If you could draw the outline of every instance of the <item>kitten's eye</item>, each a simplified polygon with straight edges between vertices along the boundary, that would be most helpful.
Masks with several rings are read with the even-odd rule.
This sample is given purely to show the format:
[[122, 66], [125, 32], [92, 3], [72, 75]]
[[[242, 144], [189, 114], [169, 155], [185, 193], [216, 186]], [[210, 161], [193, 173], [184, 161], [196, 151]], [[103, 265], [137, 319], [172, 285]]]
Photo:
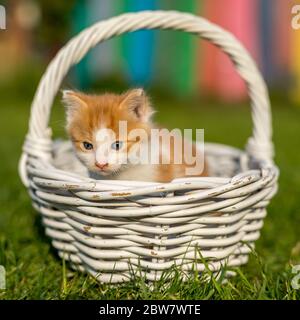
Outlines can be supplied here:
[[123, 142], [121, 141], [114, 141], [116, 142], [112, 143], [111, 148], [115, 150], [120, 150], [122, 148], [123, 144]]
[[86, 150], [92, 150], [93, 149], [93, 145], [91, 143], [87, 142], [83, 142], [83, 145]]

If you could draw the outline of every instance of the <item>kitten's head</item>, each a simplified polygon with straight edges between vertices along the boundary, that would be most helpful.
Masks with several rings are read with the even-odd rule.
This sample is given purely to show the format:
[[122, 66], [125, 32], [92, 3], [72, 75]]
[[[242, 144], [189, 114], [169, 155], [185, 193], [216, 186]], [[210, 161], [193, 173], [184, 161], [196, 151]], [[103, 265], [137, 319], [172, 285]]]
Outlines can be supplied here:
[[[77, 92], [67, 90], [63, 92], [63, 102], [66, 108], [67, 120], [67, 131], [74, 145], [77, 156], [88, 169], [101, 175], [106, 176], [117, 173], [128, 166], [127, 161], [130, 154], [134, 148], [138, 144], [142, 143], [142, 138], [130, 139], [130, 132], [134, 129], [142, 129], [149, 133], [151, 126], [151, 117], [153, 110], [150, 105], [149, 100], [145, 93], [142, 89], [133, 89], [121, 95], [107, 93], [102, 95], [89, 95]], [[125, 122], [127, 127], [126, 132], [119, 132], [122, 125], [120, 121]]]

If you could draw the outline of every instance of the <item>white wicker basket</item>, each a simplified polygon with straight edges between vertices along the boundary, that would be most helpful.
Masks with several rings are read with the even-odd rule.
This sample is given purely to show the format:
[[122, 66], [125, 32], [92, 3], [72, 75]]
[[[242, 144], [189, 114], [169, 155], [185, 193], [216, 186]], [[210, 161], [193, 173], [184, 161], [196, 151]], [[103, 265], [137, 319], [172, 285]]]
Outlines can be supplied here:
[[[150, 280], [156, 280], [164, 270], [176, 264], [186, 271], [198, 269], [199, 273], [204, 270], [203, 257], [213, 272], [217, 273], [224, 265], [238, 266], [247, 262], [250, 249], [259, 237], [267, 206], [277, 189], [278, 171], [272, 160], [273, 154], [270, 109], [266, 86], [255, 64], [245, 49], [230, 33], [200, 17], [185, 13], [170, 11], [145, 11], [136, 13], [128, 13], [97, 23], [79, 34], [60, 50], [48, 67], [40, 82], [32, 104], [28, 135], [25, 140], [20, 166], [20, 176], [27, 187], [35, 208], [41, 213], [46, 232], [60, 256], [69, 260], [73, 266], [89, 272], [103, 282], [120, 282], [130, 280], [136, 270]], [[232, 59], [238, 72], [247, 85], [251, 102], [253, 125], [253, 135], [249, 140], [245, 152], [224, 145], [207, 144], [205, 151], [210, 165], [214, 172], [214, 177], [192, 178], [179, 179], [166, 184], [125, 181], [108, 181], [94, 180], [71, 171], [71, 148], [69, 143], [53, 143], [48, 125], [51, 106], [64, 77], [72, 65], [80, 61], [89, 50], [100, 42], [121, 34], [142, 29], [159, 29], [179, 30], [191, 33], [208, 40], [222, 49]]]

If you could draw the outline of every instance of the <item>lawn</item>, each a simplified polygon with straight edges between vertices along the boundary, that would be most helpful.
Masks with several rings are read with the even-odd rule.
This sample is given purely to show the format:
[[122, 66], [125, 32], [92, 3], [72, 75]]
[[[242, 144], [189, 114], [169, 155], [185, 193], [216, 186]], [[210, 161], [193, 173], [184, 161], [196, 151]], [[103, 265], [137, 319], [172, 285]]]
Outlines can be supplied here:
[[[299, 147], [300, 125], [300, 110], [280, 99], [273, 102], [274, 138], [276, 149], [276, 161], [281, 171], [278, 193], [270, 205], [261, 236], [248, 264], [237, 270], [237, 275], [224, 284], [214, 280], [206, 282], [194, 275], [187, 282], [183, 283], [178, 272], [174, 270], [165, 276], [174, 275], [172, 281], [160, 280], [151, 290], [143, 280], [138, 278], [130, 283], [118, 285], [100, 284], [88, 275], [74, 272], [58, 258], [43, 230], [39, 215], [32, 209], [29, 197], [18, 176], [17, 166], [25, 133], [27, 129], [30, 101], [26, 94], [23, 99], [15, 93], [1, 101], [0, 128], [0, 145], [1, 155], [0, 178], [0, 265], [5, 265], [7, 276], [7, 289], [0, 291], [0, 299], [182, 299], [300, 299], [300, 291], [292, 288], [291, 281], [294, 276], [291, 266], [300, 264], [300, 156]], [[205, 128], [205, 140], [210, 141], [221, 142], [242, 148], [251, 130], [250, 111], [246, 105], [232, 106], [205, 101], [196, 103], [172, 102], [154, 98], [158, 109], [157, 119], [168, 127], [189, 128]], [[57, 104], [52, 121], [56, 134], [63, 134], [63, 110]]]

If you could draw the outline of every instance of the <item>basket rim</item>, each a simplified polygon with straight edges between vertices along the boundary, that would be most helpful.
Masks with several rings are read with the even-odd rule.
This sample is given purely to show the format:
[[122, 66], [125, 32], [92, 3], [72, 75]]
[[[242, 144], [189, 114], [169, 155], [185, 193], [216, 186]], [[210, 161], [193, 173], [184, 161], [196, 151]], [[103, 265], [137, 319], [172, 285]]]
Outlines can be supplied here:
[[[100, 201], [118, 199], [127, 199], [132, 197], [152, 195], [151, 199], [145, 199], [138, 202], [142, 205], [159, 205], [163, 204], [167, 205], [189, 203], [195, 201], [195, 196], [177, 196], [170, 199], [166, 198], [160, 199], [164, 194], [186, 190], [200, 190], [197, 195], [196, 200], [203, 200], [215, 196], [227, 194], [227, 197], [241, 195], [244, 187], [245, 192], [249, 192], [250, 185], [252, 185], [253, 192], [262, 188], [276, 183], [279, 173], [278, 168], [274, 165], [271, 166], [262, 160], [258, 160], [258, 169], [249, 169], [230, 177], [217, 177], [213, 176], [203, 177], [184, 177], [165, 183], [141, 181], [111, 180], [104, 180], [87, 177], [68, 171], [57, 168], [47, 159], [30, 157], [27, 161], [26, 170], [26, 174], [29, 174], [29, 186], [39, 190], [54, 193], [54, 197], [43, 194], [48, 200], [59, 199], [64, 202], [66, 200], [55, 191], [66, 191], [71, 192], [74, 197], [80, 199], [78, 205], [87, 205]], [[222, 147], [228, 152], [243, 157], [247, 157], [246, 152], [234, 147], [220, 144], [211, 143], [207, 146], [219, 148]]]

